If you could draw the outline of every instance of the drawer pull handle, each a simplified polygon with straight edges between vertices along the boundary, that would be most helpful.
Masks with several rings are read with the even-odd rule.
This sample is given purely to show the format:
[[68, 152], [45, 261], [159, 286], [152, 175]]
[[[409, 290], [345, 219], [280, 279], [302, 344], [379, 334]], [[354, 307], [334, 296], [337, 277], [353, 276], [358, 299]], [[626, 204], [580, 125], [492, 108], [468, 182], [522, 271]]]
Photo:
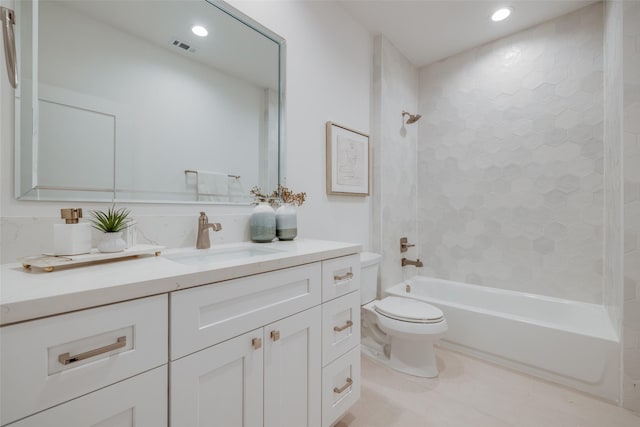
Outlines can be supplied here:
[[351, 378], [347, 377], [346, 382], [342, 387], [338, 388], [339, 387], [334, 387], [333, 392], [339, 394], [343, 392], [352, 385], [353, 382]]
[[347, 320], [347, 321], [344, 326], [338, 327], [340, 326], [334, 326], [333, 330], [337, 332], [340, 332], [344, 330], [353, 326], [353, 322], [351, 320]]
[[280, 331], [274, 330], [275, 331], [271, 331], [270, 335], [272, 340], [274, 341], [274, 342], [279, 340], [280, 338]]
[[92, 350], [73, 356], [71, 356], [69, 352], [58, 355], [59, 362], [64, 365], [90, 358], [98, 355], [112, 351], [126, 346], [126, 336], [118, 337], [116, 342], [112, 344]]
[[348, 272], [342, 275], [334, 275], [334, 281], [336, 281], [351, 280], [353, 277], [354, 276], [352, 272]]
[[259, 350], [262, 346], [262, 339], [260, 338], [253, 338], [252, 341], [252, 347], [257, 350], [258, 348]]

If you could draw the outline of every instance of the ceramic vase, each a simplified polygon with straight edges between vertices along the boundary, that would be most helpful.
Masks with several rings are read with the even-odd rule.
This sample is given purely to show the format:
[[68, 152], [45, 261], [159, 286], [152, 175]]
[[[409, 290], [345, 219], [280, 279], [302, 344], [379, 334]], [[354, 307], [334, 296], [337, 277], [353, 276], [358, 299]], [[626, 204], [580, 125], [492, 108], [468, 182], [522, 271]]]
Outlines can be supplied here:
[[285, 203], [276, 210], [276, 234], [279, 240], [293, 240], [297, 235], [297, 212], [295, 206], [289, 203]]
[[250, 219], [250, 236], [252, 241], [259, 243], [270, 242], [276, 237], [276, 215], [274, 210], [270, 205], [264, 202], [257, 205], [253, 210]]
[[102, 240], [98, 243], [97, 249], [102, 253], [110, 253], [119, 252], [123, 251], [126, 247], [126, 243], [122, 237], [122, 231], [118, 232], [112, 232], [104, 233]]

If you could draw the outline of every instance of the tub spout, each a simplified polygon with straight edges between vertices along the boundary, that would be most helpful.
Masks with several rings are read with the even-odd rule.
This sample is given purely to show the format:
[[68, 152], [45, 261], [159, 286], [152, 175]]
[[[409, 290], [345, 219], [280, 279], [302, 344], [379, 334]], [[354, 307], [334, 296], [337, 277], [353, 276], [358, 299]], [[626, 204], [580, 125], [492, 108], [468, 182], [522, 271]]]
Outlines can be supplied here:
[[416, 267], [423, 267], [423, 263], [418, 259], [414, 261], [406, 258], [402, 258], [401, 263], [402, 266], [412, 265]]

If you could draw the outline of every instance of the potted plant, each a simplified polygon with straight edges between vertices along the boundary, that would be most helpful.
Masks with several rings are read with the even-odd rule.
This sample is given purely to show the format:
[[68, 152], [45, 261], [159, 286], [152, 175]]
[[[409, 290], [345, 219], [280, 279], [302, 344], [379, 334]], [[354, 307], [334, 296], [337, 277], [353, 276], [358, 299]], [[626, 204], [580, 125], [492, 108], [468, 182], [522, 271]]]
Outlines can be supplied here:
[[114, 205], [106, 211], [90, 211], [92, 227], [105, 233], [103, 238], [100, 242], [97, 247], [100, 252], [107, 253], [119, 252], [124, 250], [126, 246], [126, 242], [122, 238], [122, 231], [128, 226], [126, 221], [129, 217], [130, 211], [125, 208], [116, 209]]

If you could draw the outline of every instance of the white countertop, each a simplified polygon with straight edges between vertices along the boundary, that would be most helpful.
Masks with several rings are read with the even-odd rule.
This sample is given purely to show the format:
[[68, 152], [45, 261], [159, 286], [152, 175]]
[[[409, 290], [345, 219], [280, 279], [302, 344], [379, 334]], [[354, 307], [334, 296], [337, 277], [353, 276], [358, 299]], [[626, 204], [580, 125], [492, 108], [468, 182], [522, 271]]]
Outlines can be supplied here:
[[134, 299], [265, 272], [347, 255], [360, 252], [361, 248], [359, 244], [300, 239], [292, 241], [278, 241], [261, 244], [232, 244], [212, 246], [214, 250], [239, 247], [271, 248], [282, 251], [240, 259], [216, 261], [205, 264], [187, 265], [165, 257], [185, 252], [184, 248], [163, 251], [163, 255], [128, 259], [112, 262], [61, 269], [51, 272], [24, 268], [18, 263], [0, 265], [0, 326], [81, 309]]

